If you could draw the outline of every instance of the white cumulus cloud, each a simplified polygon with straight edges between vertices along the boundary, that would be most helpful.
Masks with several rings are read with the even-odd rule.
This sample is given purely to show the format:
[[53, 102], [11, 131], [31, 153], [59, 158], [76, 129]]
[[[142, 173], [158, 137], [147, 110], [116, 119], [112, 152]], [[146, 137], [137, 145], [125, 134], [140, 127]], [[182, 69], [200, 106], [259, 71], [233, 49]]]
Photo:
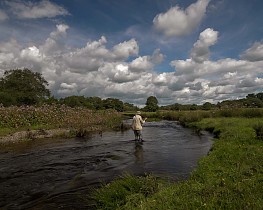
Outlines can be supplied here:
[[262, 61], [263, 59], [263, 41], [261, 42], [255, 42], [251, 48], [247, 49], [241, 57], [246, 60], [254, 62], [252, 61]]
[[124, 42], [114, 46], [113, 48], [113, 52], [117, 58], [120, 58], [125, 60], [130, 56], [137, 56], [139, 51], [139, 47], [135, 39], [132, 39], [128, 41], [124, 41]]
[[163, 33], [167, 36], [181, 36], [189, 34], [195, 29], [198, 27], [202, 20], [205, 14], [207, 6], [208, 5], [210, 0], [198, 0], [197, 2], [192, 4], [185, 10], [184, 10], [178, 6], [170, 8], [166, 13], [162, 13], [157, 15], [154, 19], [153, 22], [155, 28], [159, 31]]
[[199, 40], [195, 43], [193, 48], [191, 52], [191, 58], [196, 62], [201, 63], [209, 59], [210, 54], [209, 47], [213, 45], [217, 42], [218, 34], [218, 32], [210, 28], [207, 29], [200, 33]]
[[[241, 59], [225, 58], [213, 61], [209, 59], [210, 51], [210, 47], [218, 42], [218, 32], [209, 28], [200, 33], [198, 40], [194, 43], [192, 49], [188, 58], [179, 60], [173, 60], [169, 63], [174, 68], [174, 72], [158, 72], [155, 67], [162, 62], [165, 58], [160, 49], [156, 49], [149, 55], [140, 55], [139, 50], [139, 45], [134, 38], [116, 44], [111, 47], [107, 47], [107, 40], [105, 36], [101, 36], [98, 40], [89, 40], [84, 44], [78, 48], [70, 45], [66, 41], [68, 36], [69, 26], [64, 24], [60, 24], [40, 43], [30, 43], [24, 44], [18, 41], [13, 38], [5, 42], [0, 42], [0, 76], [6, 70], [27, 67], [34, 71], [40, 72], [49, 83], [49, 88], [54, 96], [59, 97], [74, 95], [97, 96], [102, 98], [109, 97], [115, 97], [121, 100], [126, 101], [143, 106], [147, 98], [151, 95], [157, 95], [160, 105], [176, 103], [194, 103], [199, 104], [207, 101], [215, 103], [222, 100], [244, 97], [249, 93], [262, 90], [263, 84], [262, 73], [263, 61], [259, 59]], [[257, 42], [245, 51], [244, 55], [252, 54], [252, 52], [256, 52], [255, 56], [260, 55], [261, 43]]]

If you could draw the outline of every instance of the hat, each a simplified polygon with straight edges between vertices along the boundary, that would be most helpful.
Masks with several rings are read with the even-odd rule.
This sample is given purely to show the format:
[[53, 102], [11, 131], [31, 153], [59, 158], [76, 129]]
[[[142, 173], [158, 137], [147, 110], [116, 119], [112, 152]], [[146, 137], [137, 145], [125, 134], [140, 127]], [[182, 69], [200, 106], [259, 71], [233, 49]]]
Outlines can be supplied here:
[[139, 111], [137, 111], [136, 114], [141, 114], [141, 112]]

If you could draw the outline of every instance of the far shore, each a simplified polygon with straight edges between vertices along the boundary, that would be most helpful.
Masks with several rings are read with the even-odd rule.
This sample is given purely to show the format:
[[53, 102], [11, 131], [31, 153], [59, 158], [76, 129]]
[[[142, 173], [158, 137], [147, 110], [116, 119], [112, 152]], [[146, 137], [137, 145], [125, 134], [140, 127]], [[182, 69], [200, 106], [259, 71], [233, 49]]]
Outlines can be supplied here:
[[51, 138], [59, 136], [65, 136], [69, 134], [70, 133], [70, 129], [66, 129], [61, 128], [57, 129], [43, 129], [33, 130], [21, 131], [10, 134], [4, 136], [0, 136], [0, 143], [15, 143], [23, 140], [30, 139], [32, 140], [36, 139]]

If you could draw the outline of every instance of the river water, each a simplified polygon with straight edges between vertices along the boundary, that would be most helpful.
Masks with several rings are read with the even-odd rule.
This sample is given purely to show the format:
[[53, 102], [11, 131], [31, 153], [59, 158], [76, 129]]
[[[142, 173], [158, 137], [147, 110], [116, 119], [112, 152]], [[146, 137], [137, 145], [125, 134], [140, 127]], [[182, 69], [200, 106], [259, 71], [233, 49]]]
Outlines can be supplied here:
[[212, 144], [212, 139], [211, 135], [207, 134], [200, 136], [196, 135], [193, 131], [182, 127], [175, 122], [167, 121], [159, 122], [145, 122], [143, 130], [143, 137], [144, 141], [141, 145], [133, 141], [134, 137], [132, 130], [115, 132], [107, 132], [92, 134], [87, 138], [83, 139], [79, 138], [69, 139], [48, 139], [24, 142], [15, 145], [11, 147], [4, 147], [0, 148], [0, 209], [88, 209], [92, 208], [87, 195], [93, 187], [97, 187], [101, 182], [106, 183], [118, 177], [124, 173], [130, 173], [136, 175], [143, 175], [148, 172], [157, 176], [176, 180], [186, 178], [196, 168], [198, 160], [207, 154]]

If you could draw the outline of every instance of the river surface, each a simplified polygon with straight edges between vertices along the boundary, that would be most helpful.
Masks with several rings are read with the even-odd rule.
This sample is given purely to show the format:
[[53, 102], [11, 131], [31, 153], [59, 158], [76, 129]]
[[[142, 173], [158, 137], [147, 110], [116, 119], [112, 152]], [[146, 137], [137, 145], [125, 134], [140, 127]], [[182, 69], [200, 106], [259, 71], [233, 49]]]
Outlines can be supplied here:
[[143, 137], [144, 141], [141, 145], [133, 141], [134, 135], [132, 130], [121, 132], [106, 132], [94, 134], [84, 139], [79, 138], [69, 139], [49, 139], [30, 141], [17, 144], [15, 146], [0, 148], [0, 209], [91, 209], [87, 194], [101, 183], [106, 183], [114, 179], [127, 172], [136, 175], [142, 175], [149, 173], [159, 176], [176, 180], [186, 178], [196, 168], [198, 160], [207, 154], [212, 144], [212, 139], [211, 135], [207, 134], [200, 136], [196, 135], [193, 131], [182, 127], [175, 122], [165, 121], [159, 122], [145, 122], [143, 130]]

